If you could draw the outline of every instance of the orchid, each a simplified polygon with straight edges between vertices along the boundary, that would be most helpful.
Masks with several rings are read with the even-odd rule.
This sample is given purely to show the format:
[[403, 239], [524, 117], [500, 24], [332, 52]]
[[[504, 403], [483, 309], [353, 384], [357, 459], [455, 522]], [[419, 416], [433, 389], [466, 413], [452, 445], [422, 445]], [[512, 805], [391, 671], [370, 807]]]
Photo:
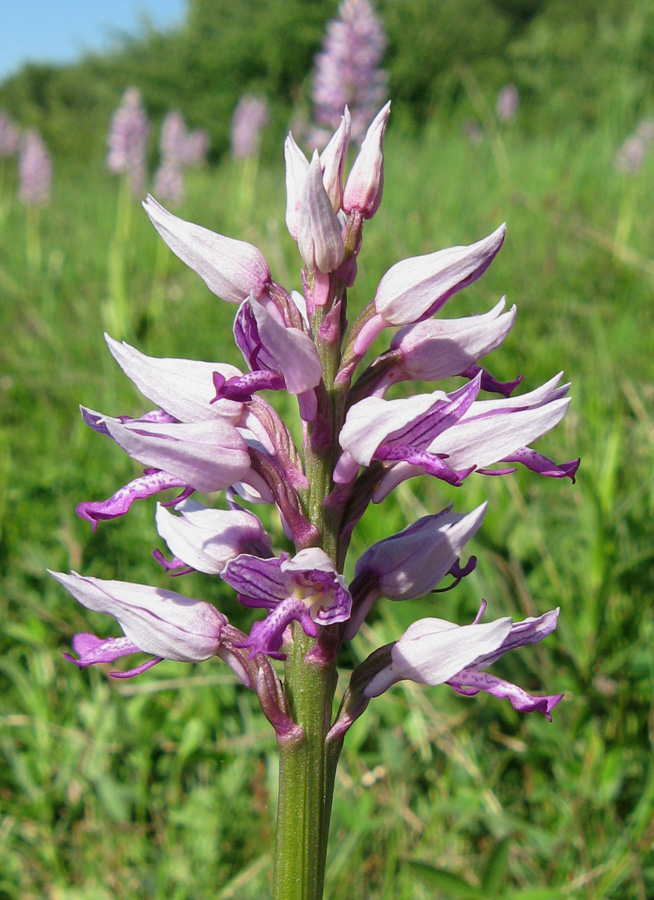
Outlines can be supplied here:
[[352, 115], [352, 141], [359, 145], [364, 137], [370, 119], [386, 94], [387, 74], [379, 67], [387, 44], [382, 23], [368, 0], [343, 0], [339, 7], [338, 18], [328, 24], [321, 52], [316, 56], [313, 80], [313, 97], [316, 126], [311, 136], [314, 143], [322, 147], [329, 139], [331, 130], [337, 126], [344, 106], [349, 105]]
[[232, 156], [237, 159], [246, 159], [256, 155], [258, 151], [262, 132], [269, 120], [268, 103], [264, 96], [245, 94], [239, 101], [234, 111], [232, 119], [231, 144]]
[[120, 106], [116, 109], [111, 122], [108, 140], [107, 168], [112, 172], [126, 176], [132, 193], [137, 196], [142, 192], [146, 177], [146, 146], [149, 129], [147, 117], [143, 107], [140, 92], [132, 86], [124, 92]]
[[189, 133], [181, 113], [173, 110], [168, 113], [162, 122], [160, 138], [160, 164], [154, 176], [154, 192], [160, 197], [175, 206], [180, 204], [184, 196], [184, 168], [199, 162], [204, 156], [208, 147], [208, 137], [206, 132], [198, 130]]
[[52, 173], [52, 163], [51, 158], [39, 133], [32, 129], [25, 132], [20, 142], [19, 169], [19, 197], [27, 206], [42, 206], [49, 203]]
[[[560, 373], [541, 386], [515, 394], [522, 377], [501, 383], [478, 363], [502, 344], [514, 325], [517, 310], [503, 299], [482, 315], [453, 319], [436, 316], [455, 294], [483, 275], [505, 241], [503, 224], [482, 240], [393, 263], [348, 331], [348, 292], [355, 282], [365, 223], [377, 213], [383, 194], [383, 141], [390, 104], [375, 116], [347, 178], [343, 175], [352, 122], [347, 108], [325, 151], [308, 159], [289, 134], [285, 146], [287, 200], [285, 221], [302, 260], [302, 294], [279, 285], [258, 248], [178, 218], [149, 196], [143, 208], [168, 247], [200, 276], [212, 293], [235, 306], [234, 339], [244, 359], [244, 369], [217, 361], [148, 357], [136, 348], [107, 336], [110, 354], [152, 407], [136, 418], [81, 408], [86, 424], [144, 466], [144, 472], [108, 498], [80, 503], [78, 513], [93, 525], [125, 515], [133, 504], [174, 489], [156, 508], [156, 527], [172, 558], [155, 549], [153, 556], [171, 578], [193, 571], [220, 578], [242, 606], [259, 611], [247, 634], [231, 625], [224, 610], [166, 589], [59, 573], [52, 574], [85, 607], [112, 616], [123, 630], [123, 637], [76, 636], [68, 659], [79, 667], [110, 663], [132, 653], [147, 653], [148, 661], [114, 676], [131, 678], [165, 659], [199, 664], [219, 656], [255, 695], [276, 732], [280, 749], [278, 832], [274, 880], [274, 900], [318, 900], [322, 897], [329, 814], [336, 767], [345, 734], [374, 698], [405, 678], [426, 685], [448, 684], [464, 696], [484, 692], [508, 700], [517, 711], [550, 714], [563, 695], [533, 696], [485, 670], [509, 650], [539, 641], [555, 630], [558, 610], [514, 624], [508, 616], [481, 625], [486, 602], [472, 625], [459, 625], [433, 617], [418, 620], [390, 644], [375, 650], [355, 668], [337, 714], [332, 716], [338, 656], [344, 642], [354, 639], [385, 601], [408, 603], [428, 594], [437, 613], [437, 592], [454, 587], [475, 568], [475, 556], [464, 557], [466, 545], [482, 526], [487, 504], [465, 513], [450, 504], [371, 545], [355, 563], [349, 583], [345, 573], [352, 535], [369, 503], [380, 503], [404, 480], [425, 474], [437, 479], [448, 496], [467, 478], [510, 475], [519, 464], [545, 477], [574, 479], [579, 460], [556, 463], [530, 446], [562, 420], [570, 404]], [[279, 390], [296, 397], [303, 446], [273, 405]], [[270, 506], [279, 516], [285, 544], [276, 548], [253, 507]], [[396, 383], [435, 381], [458, 377], [459, 383], [394, 396]], [[391, 337], [357, 376], [364, 356], [390, 328]], [[223, 493], [226, 499], [202, 502], [194, 495]]]

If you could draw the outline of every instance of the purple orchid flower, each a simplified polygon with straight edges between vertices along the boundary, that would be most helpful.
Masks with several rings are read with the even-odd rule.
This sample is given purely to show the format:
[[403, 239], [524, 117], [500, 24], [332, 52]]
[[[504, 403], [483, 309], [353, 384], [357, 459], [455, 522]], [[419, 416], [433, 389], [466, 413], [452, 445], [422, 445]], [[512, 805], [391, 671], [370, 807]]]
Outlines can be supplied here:
[[19, 164], [19, 197], [27, 206], [44, 206], [49, 202], [52, 176], [52, 160], [40, 135], [36, 130], [30, 129], [24, 133], [20, 141]]
[[116, 418], [103, 416], [102, 421], [110, 437], [130, 456], [148, 467], [162, 470], [195, 490], [210, 492], [227, 489], [233, 482], [241, 480], [246, 476], [250, 467], [250, 459], [246, 443], [233, 425], [221, 419], [190, 423], [164, 423], [134, 420], [125, 423]]
[[132, 192], [136, 196], [142, 196], [146, 175], [146, 160], [147, 140], [149, 128], [147, 117], [142, 105], [141, 95], [137, 89], [132, 87], [126, 90], [111, 122], [108, 140], [109, 149], [107, 159], [107, 167], [114, 173], [127, 175]]
[[421, 518], [402, 531], [371, 546], [358, 560], [355, 569], [355, 577], [350, 587], [353, 600], [352, 616], [345, 625], [344, 639], [351, 639], [358, 630], [375, 601], [381, 597], [396, 601], [412, 600], [431, 592], [448, 573], [454, 574], [456, 584], [474, 569], [477, 560], [473, 556], [462, 570], [457, 562], [464, 546], [480, 527], [484, 518], [487, 504], [485, 503], [467, 515], [452, 513], [450, 507], [435, 515]]
[[283, 553], [279, 558], [263, 559], [245, 554], [227, 563], [220, 576], [238, 592], [238, 599], [246, 606], [271, 610], [265, 620], [255, 623], [245, 646], [250, 647], [252, 653], [261, 652], [282, 660], [286, 655], [279, 652], [284, 640], [284, 632], [291, 622], [298, 621], [307, 636], [318, 637], [319, 627], [345, 621], [350, 617], [352, 598], [342, 575], [338, 574], [333, 563], [327, 554], [318, 548], [306, 548], [292, 558]]
[[[247, 371], [221, 362], [153, 357], [107, 336], [110, 353], [153, 408], [137, 417], [109, 416], [82, 407], [84, 421], [145, 466], [145, 472], [105, 500], [82, 503], [77, 512], [93, 524], [125, 514], [135, 501], [172, 489], [177, 497], [157, 506], [156, 526], [173, 559], [153, 554], [171, 576], [191, 571], [220, 576], [244, 605], [266, 612], [245, 635], [209, 604], [157, 588], [60, 574], [54, 575], [85, 607], [112, 615], [123, 628], [123, 638], [76, 635], [70, 660], [81, 667], [142, 651], [150, 660], [125, 674], [138, 674], [164, 658], [196, 662], [220, 655], [258, 696], [263, 710], [282, 740], [313, 740], [307, 719], [292, 720], [289, 700], [270, 660], [293, 657], [285, 675], [296, 699], [302, 692], [301, 667], [334, 668], [342, 642], [355, 636], [376, 601], [408, 601], [453, 587], [475, 568], [475, 557], [460, 561], [466, 544], [482, 525], [485, 503], [467, 514], [454, 513], [451, 506], [371, 545], [356, 563], [349, 588], [343, 574], [352, 533], [370, 503], [379, 502], [404, 479], [426, 473], [456, 487], [471, 473], [506, 475], [519, 464], [550, 478], [574, 477], [578, 460], [557, 465], [530, 446], [562, 420], [570, 401], [560, 375], [532, 391], [513, 397], [520, 379], [503, 384], [479, 365], [485, 356], [500, 346], [513, 326], [517, 312], [502, 301], [483, 315], [444, 320], [432, 318], [454, 294], [481, 277], [503, 245], [504, 225], [481, 241], [397, 262], [383, 275], [375, 294], [348, 331], [348, 295], [355, 282], [364, 229], [381, 204], [384, 184], [383, 140], [391, 109], [387, 103], [373, 119], [348, 176], [344, 170], [351, 136], [358, 143], [353, 115], [341, 107], [337, 129], [323, 151], [308, 160], [290, 135], [286, 140], [286, 223], [301, 255], [302, 293], [290, 292], [274, 281], [266, 259], [257, 248], [178, 218], [148, 196], [143, 208], [170, 249], [203, 279], [211, 292], [236, 306], [234, 337]], [[335, 724], [318, 739], [340, 738], [372, 698], [403, 677], [430, 684], [447, 683], [463, 694], [481, 690], [510, 699], [516, 709], [550, 714], [561, 696], [534, 697], [484, 671], [507, 650], [540, 640], [555, 628], [557, 611], [515, 625], [509, 620], [460, 627], [437, 618], [418, 621], [394, 644], [377, 650], [355, 670]], [[245, 504], [270, 504], [295, 552], [277, 554], [257, 515], [234, 502], [238, 496]], [[455, 376], [466, 380], [459, 388], [388, 398], [389, 388], [400, 382], [434, 381]], [[179, 166], [187, 137], [180, 116], [168, 118], [161, 149]], [[265, 393], [282, 391], [297, 399], [298, 428], [290, 428]], [[389, 344], [353, 384], [354, 372], [374, 340], [388, 327], [396, 331]], [[188, 498], [196, 491], [209, 493], [226, 490], [227, 508], [210, 508]], [[494, 391], [500, 399], [479, 400], [480, 390]], [[348, 0], [351, 12], [362, 5]]]
[[386, 43], [383, 27], [369, 0], [344, 0], [339, 7], [339, 17], [329, 23], [321, 52], [316, 58], [313, 80], [313, 97], [317, 127], [311, 134], [311, 142], [321, 147], [328, 139], [330, 130], [337, 127], [343, 109], [347, 104], [353, 112], [353, 139], [358, 145], [365, 134], [367, 125], [382, 101], [386, 92], [387, 76], [380, 66]]
[[298, 248], [307, 269], [312, 272], [317, 269], [323, 273], [329, 273], [337, 269], [343, 260], [345, 249], [341, 233], [341, 226], [333, 208], [332, 203], [323, 183], [323, 175], [320, 158], [315, 151], [305, 179], [305, 194], [299, 210], [297, 233]]
[[334, 477], [335, 482], [345, 483], [355, 475], [359, 465], [369, 466], [373, 459], [391, 462], [402, 460], [424, 471], [458, 486], [471, 469], [456, 473], [442, 456], [430, 451], [430, 446], [439, 434], [451, 428], [473, 403], [480, 389], [480, 375], [450, 395], [440, 391], [394, 400], [371, 397], [356, 403], [349, 411], [339, 439], [344, 452], [335, 468]]
[[502, 298], [496, 306], [486, 314], [456, 319], [429, 319], [400, 329], [392, 339], [390, 349], [375, 359], [352, 389], [353, 396], [384, 397], [392, 385], [404, 381], [434, 381], [455, 376], [473, 378], [481, 371], [481, 389], [508, 395], [522, 382], [521, 376], [510, 382], [500, 383], [490, 373], [476, 365], [477, 361], [500, 346], [512, 328], [516, 318], [516, 306], [503, 313], [507, 298]]
[[482, 690], [494, 696], [509, 699], [515, 710], [522, 712], [540, 711], [551, 722], [551, 710], [561, 701], [563, 694], [535, 697], [518, 687], [484, 671], [490, 665], [508, 651], [524, 645], [539, 642], [556, 629], [559, 610], [554, 610], [536, 618], [529, 618], [515, 624], [508, 616], [487, 624], [480, 624], [480, 619], [486, 607], [484, 602], [473, 625], [461, 626], [436, 618], [421, 619], [412, 624], [397, 642], [390, 646], [390, 662], [373, 677], [364, 689], [365, 696], [371, 698], [381, 694], [398, 681], [406, 679], [429, 685], [448, 684], [458, 692], [467, 695], [473, 695]]
[[356, 464], [368, 465], [373, 458], [392, 462], [376, 488], [372, 499], [379, 502], [402, 481], [419, 474], [431, 474], [457, 485], [473, 470], [494, 474], [485, 467], [498, 462], [520, 462], [541, 474], [553, 477], [574, 477], [579, 461], [557, 465], [526, 446], [553, 428], [564, 416], [570, 401], [565, 396], [570, 385], [558, 386], [560, 374], [536, 390], [516, 397], [474, 402], [482, 379], [479, 373], [468, 385], [428, 407], [424, 395], [393, 401], [373, 397], [356, 404], [351, 408], [340, 436], [341, 445], [346, 452], [336, 467], [335, 479], [347, 480], [356, 469]]
[[244, 388], [244, 396], [249, 399], [253, 391], [266, 388], [275, 390], [286, 389], [289, 393], [298, 395], [317, 387], [322, 377], [322, 367], [314, 341], [302, 330], [284, 324], [274, 309], [268, 309], [248, 299], [239, 307], [234, 324], [234, 338], [252, 374], [259, 373], [258, 379], [246, 376], [225, 381], [221, 378], [217, 396], [231, 396]]
[[343, 194], [343, 209], [348, 213], [359, 212], [365, 220], [372, 218], [381, 204], [383, 189], [383, 139], [390, 112], [390, 100], [379, 112], [370, 126], [348, 177]]
[[207, 508], [192, 500], [186, 499], [174, 507], [178, 515], [173, 515], [161, 504], [157, 505], [156, 519], [157, 531], [166, 542], [174, 557], [173, 563], [165, 562], [159, 554], [157, 558], [169, 570], [181, 567], [186, 571], [195, 570], [210, 574], [220, 574], [228, 561], [242, 554], [250, 554], [262, 557], [272, 556], [271, 542], [260, 521], [254, 514], [232, 503], [229, 510]]
[[227, 380], [243, 375], [239, 369], [229, 364], [182, 359], [149, 357], [124, 342], [120, 343], [105, 335], [110, 352], [123, 371], [144, 396], [170, 415], [176, 421], [189, 423], [219, 418], [240, 424], [244, 404], [227, 399], [215, 402], [214, 374], [218, 374]]
[[120, 674], [119, 678], [137, 674], [164, 659], [192, 662], [200, 662], [218, 654], [227, 619], [210, 604], [169, 591], [145, 585], [83, 577], [74, 572], [70, 574], [51, 572], [54, 578], [60, 583], [86, 608], [110, 615], [118, 621], [124, 633], [125, 638], [101, 640], [89, 634], [78, 635], [73, 645], [80, 659], [66, 655], [67, 659], [82, 667], [99, 663], [112, 662], [117, 658], [137, 652], [147, 653], [154, 658], [136, 669]]
[[20, 141], [20, 129], [16, 126], [8, 115], [4, 111], [0, 110], [0, 158], [5, 158], [14, 156], [18, 152]]
[[246, 94], [239, 101], [233, 113], [231, 127], [231, 148], [232, 156], [236, 159], [246, 159], [256, 155], [259, 149], [261, 133], [269, 121], [268, 103], [265, 97], [250, 94]]

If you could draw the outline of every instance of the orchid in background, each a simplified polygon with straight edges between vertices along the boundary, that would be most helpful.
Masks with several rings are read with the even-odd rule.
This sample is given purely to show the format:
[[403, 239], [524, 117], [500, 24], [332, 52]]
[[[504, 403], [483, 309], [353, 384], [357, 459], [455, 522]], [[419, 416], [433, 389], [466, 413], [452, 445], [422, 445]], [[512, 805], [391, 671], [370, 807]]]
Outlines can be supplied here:
[[499, 92], [496, 101], [495, 109], [498, 120], [506, 124], [510, 123], [515, 119], [518, 109], [520, 98], [518, 89], [515, 84], [510, 83], [503, 86]]
[[197, 165], [205, 157], [208, 147], [208, 135], [202, 129], [188, 133], [182, 114], [176, 111], [170, 111], [162, 121], [160, 140], [160, 164], [155, 174], [153, 190], [155, 194], [173, 206], [177, 206], [182, 202], [184, 195], [184, 169], [188, 166]]
[[634, 175], [640, 171], [649, 147], [654, 140], [654, 121], [650, 119], [643, 119], [637, 127], [634, 133], [625, 139], [616, 152], [614, 163], [616, 169], [626, 174]]
[[[118, 678], [136, 675], [166, 659], [198, 663], [219, 656], [257, 697], [279, 740], [280, 774], [274, 881], [275, 900], [318, 900], [322, 897], [330, 810], [336, 767], [345, 734], [371, 700], [404, 679], [427, 685], [446, 684], [464, 696], [484, 692], [508, 700], [517, 711], [539, 713], [549, 719], [562, 694], [534, 695], [501, 679], [493, 668], [504, 653], [542, 640], [556, 628], [558, 609], [516, 623], [506, 616], [482, 624], [485, 601], [473, 623], [461, 625], [438, 618], [419, 619], [389, 645], [377, 649], [355, 668], [336, 715], [332, 715], [338, 653], [382, 602], [409, 602], [437, 590], [445, 578], [452, 587], [474, 570], [476, 558], [464, 559], [466, 545], [482, 526], [486, 504], [466, 513], [449, 505], [370, 546], [355, 563], [350, 582], [343, 573], [353, 531], [370, 503], [379, 503], [404, 480], [422, 475], [438, 479], [450, 496], [465, 479], [506, 475], [521, 465], [545, 477], [574, 479], [579, 460], [558, 464], [530, 446], [562, 420], [571, 400], [559, 374], [542, 386], [517, 394], [520, 378], [501, 383], [480, 362], [502, 343], [515, 323], [516, 309], [502, 300], [479, 316], [441, 319], [442, 309], [457, 293], [480, 278], [503, 246], [504, 224], [477, 242], [395, 262], [348, 329], [349, 293], [355, 282], [365, 223], [380, 208], [383, 186], [383, 140], [391, 104], [375, 116], [347, 178], [343, 172], [352, 129], [348, 108], [324, 150], [308, 159], [289, 134], [285, 144], [287, 201], [285, 222], [302, 258], [302, 292], [290, 291], [274, 280], [266, 258], [256, 247], [178, 218], [149, 196], [143, 208], [166, 245], [199, 275], [213, 294], [235, 307], [234, 338], [244, 360], [241, 367], [205, 360], [152, 357], [107, 335], [110, 353], [151, 406], [137, 419], [81, 408], [85, 422], [144, 466], [144, 473], [106, 499], [79, 504], [78, 513], [94, 525], [126, 514], [134, 503], [173, 490], [157, 507], [156, 526], [171, 555], [155, 551], [155, 560], [180, 584], [189, 570], [216, 576], [233, 589], [238, 602], [259, 612], [248, 633], [238, 630], [211, 604], [175, 591], [81, 575], [52, 573], [82, 605], [117, 619], [123, 637], [76, 636], [69, 659], [80, 668], [135, 655], [134, 667], [113, 672]], [[296, 396], [303, 437], [300, 448], [274, 406], [278, 390]], [[261, 505], [276, 507], [287, 542], [275, 548], [254, 510]], [[396, 383], [434, 381], [455, 378], [455, 384], [395, 395]], [[382, 349], [366, 364], [371, 348], [382, 339]], [[223, 493], [224, 503], [199, 497]]]
[[19, 147], [20, 135], [20, 129], [14, 124], [9, 116], [4, 111], [0, 110], [0, 159], [13, 156], [17, 153]]
[[18, 172], [19, 176], [19, 198], [28, 206], [43, 206], [49, 202], [52, 176], [52, 161], [47, 149], [40, 135], [36, 130], [30, 129], [24, 133], [20, 143]]
[[387, 95], [387, 74], [380, 66], [387, 42], [382, 23], [368, 0], [344, 0], [339, 7], [339, 17], [328, 24], [321, 52], [316, 56], [313, 78], [313, 98], [315, 127], [308, 139], [312, 145], [323, 147], [339, 124], [345, 105], [349, 107], [351, 118], [350, 140], [357, 146], [361, 144], [369, 122]]
[[268, 103], [265, 97], [246, 93], [239, 101], [233, 113], [231, 125], [231, 154], [236, 159], [247, 159], [256, 155], [259, 149], [262, 130], [268, 125], [269, 121]]
[[52, 161], [48, 151], [39, 133], [34, 129], [29, 129], [22, 134], [19, 143], [18, 174], [18, 196], [26, 208], [26, 252], [28, 267], [34, 270], [39, 269], [41, 262], [41, 249], [39, 221], [41, 209], [49, 203], [52, 177]]
[[149, 126], [147, 116], [143, 107], [140, 93], [135, 87], [130, 87], [124, 93], [120, 105], [114, 114], [111, 122], [108, 139], [107, 167], [114, 173], [126, 176], [132, 193], [136, 196], [142, 195], [146, 180], [146, 149]]

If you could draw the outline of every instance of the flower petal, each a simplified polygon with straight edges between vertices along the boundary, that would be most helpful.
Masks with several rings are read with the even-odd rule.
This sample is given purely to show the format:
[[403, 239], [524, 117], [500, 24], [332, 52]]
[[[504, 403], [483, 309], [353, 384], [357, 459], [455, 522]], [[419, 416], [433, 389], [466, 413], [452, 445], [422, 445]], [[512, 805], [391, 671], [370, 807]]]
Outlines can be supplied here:
[[271, 274], [266, 260], [257, 248], [248, 243], [226, 237], [184, 220], [170, 213], [148, 194], [143, 206], [152, 223], [168, 246], [181, 260], [198, 274], [213, 293], [224, 300], [234, 303], [240, 303], [252, 293], [256, 300], [260, 299], [271, 280]]
[[250, 459], [245, 442], [233, 426], [221, 419], [189, 424], [172, 424], [124, 423], [106, 416], [105, 421], [110, 435], [126, 453], [146, 465], [162, 469], [199, 491], [210, 492], [225, 489], [235, 482], [242, 480], [250, 469]]
[[215, 395], [213, 375], [217, 372], [226, 379], [241, 376], [240, 369], [227, 364], [183, 359], [149, 357], [124, 342], [120, 343], [105, 334], [105, 339], [113, 356], [127, 376], [147, 398], [181, 422], [200, 421], [220, 417], [235, 421], [241, 417], [242, 404], [228, 400], [213, 402]]
[[377, 696], [399, 680], [408, 679], [422, 684], [435, 685], [445, 683], [481, 655], [492, 652], [500, 646], [511, 630], [511, 618], [506, 617], [484, 625], [459, 626], [441, 619], [432, 618], [422, 619], [412, 624], [391, 650], [392, 662], [371, 680], [364, 692], [367, 697]]
[[210, 604], [169, 591], [145, 585], [83, 577], [74, 572], [69, 574], [50, 572], [83, 606], [94, 611], [110, 615], [118, 621], [127, 638], [140, 650], [158, 657], [188, 662], [199, 662], [215, 655], [220, 645], [222, 629], [228, 621]]
[[406, 259], [397, 263], [382, 277], [374, 299], [375, 308], [390, 325], [405, 325], [417, 322], [439, 310], [453, 294], [477, 280], [486, 270], [501, 248], [506, 230], [503, 224], [488, 237], [472, 245], [454, 247], [423, 256]]

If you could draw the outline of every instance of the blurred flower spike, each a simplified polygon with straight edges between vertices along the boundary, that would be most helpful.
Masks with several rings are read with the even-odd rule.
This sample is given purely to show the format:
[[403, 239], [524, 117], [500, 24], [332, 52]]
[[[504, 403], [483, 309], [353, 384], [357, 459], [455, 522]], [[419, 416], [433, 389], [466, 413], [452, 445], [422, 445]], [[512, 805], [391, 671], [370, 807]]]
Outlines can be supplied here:
[[344, 107], [348, 106], [352, 117], [351, 140], [357, 146], [361, 144], [371, 119], [387, 95], [387, 74], [380, 66], [387, 42], [383, 27], [369, 0], [344, 0], [339, 7], [339, 17], [329, 23], [321, 52], [316, 56], [313, 80], [313, 96], [315, 127], [309, 139], [311, 146], [323, 147], [338, 126]]
[[182, 114], [177, 111], [170, 111], [162, 121], [160, 140], [160, 163], [154, 178], [153, 192], [161, 199], [176, 207], [181, 203], [184, 197], [184, 171], [186, 167], [199, 164], [205, 158], [209, 141], [207, 133], [199, 129], [188, 133]]
[[233, 113], [231, 127], [231, 154], [236, 159], [246, 159], [256, 156], [259, 151], [262, 130], [268, 125], [269, 121], [268, 103], [265, 97], [249, 94], [245, 94], [239, 101]]
[[625, 140], [617, 150], [614, 161], [615, 168], [624, 174], [635, 175], [641, 170], [649, 148], [654, 140], [654, 119], [643, 119], [637, 127], [634, 133]]
[[143, 107], [140, 93], [135, 87], [130, 87], [124, 93], [120, 105], [114, 113], [110, 126], [108, 141], [107, 167], [113, 172], [127, 177], [132, 193], [136, 196], [142, 195], [146, 181], [146, 154], [149, 125], [146, 113]]
[[[138, 418], [81, 408], [85, 423], [143, 465], [144, 472], [105, 500], [81, 503], [77, 512], [93, 525], [125, 515], [133, 504], [172, 490], [157, 507], [155, 525], [171, 556], [153, 551], [166, 579], [194, 571], [221, 578], [243, 606], [261, 611], [248, 633], [239, 631], [212, 604], [164, 589], [76, 575], [54, 575], [82, 605], [117, 619], [124, 637], [76, 636], [69, 659], [79, 666], [113, 662], [124, 655], [141, 652], [150, 659], [119, 676], [135, 675], [162, 659], [200, 663], [216, 655], [226, 661], [245, 685], [255, 690], [266, 715], [284, 740], [297, 733], [286, 692], [271, 661], [289, 657], [288, 679], [303, 677], [290, 658], [301, 646], [304, 667], [333, 670], [343, 641], [352, 640], [384, 601], [408, 603], [429, 594], [436, 613], [439, 591], [454, 587], [476, 567], [465, 547], [483, 525], [486, 503], [467, 513], [449, 505], [372, 544], [359, 558], [349, 585], [343, 573], [352, 535], [369, 503], [379, 503], [410, 477], [429, 476], [450, 496], [467, 478], [510, 475], [520, 465], [544, 477], [574, 480], [579, 460], [557, 463], [530, 446], [560, 422], [569, 407], [568, 387], [557, 373], [544, 385], [516, 394], [521, 378], [499, 382], [484, 366], [484, 357], [501, 345], [515, 324], [516, 309], [503, 298], [481, 315], [448, 319], [440, 316], [454, 296], [481, 277], [502, 248], [506, 229], [502, 223], [476, 241], [392, 263], [358, 316], [348, 316], [347, 303], [356, 278], [365, 225], [379, 210], [384, 186], [383, 140], [391, 106], [387, 104], [373, 117], [348, 175], [343, 171], [355, 115], [342, 107], [328, 147], [309, 161], [289, 134], [285, 145], [287, 198], [286, 222], [301, 259], [302, 294], [277, 284], [265, 256], [254, 246], [181, 219], [148, 196], [143, 207], [165, 243], [222, 300], [235, 305], [234, 340], [244, 359], [241, 367], [217, 361], [148, 357], [136, 348], [106, 337], [114, 359], [150, 404]], [[549, 718], [561, 694], [534, 697], [485, 670], [508, 650], [542, 640], [555, 629], [558, 610], [514, 624], [510, 618], [461, 626], [436, 618], [419, 619], [391, 644], [376, 650], [356, 668], [330, 734], [341, 737], [372, 698], [404, 678], [430, 685], [446, 683], [465, 696], [485, 691], [524, 712], [539, 711]], [[361, 28], [358, 41], [370, 36], [369, 62], [377, 64], [383, 42], [367, 2], [348, 0], [341, 8], [345, 21], [331, 30], [332, 42], [343, 30]], [[301, 428], [291, 429], [274, 406], [277, 391], [296, 397]], [[175, 156], [185, 133], [182, 119], [170, 115], [161, 141], [165, 152]], [[126, 133], [130, 114], [145, 128], [136, 93], [128, 93], [114, 127]], [[283, 546], [275, 548], [254, 508], [278, 514]], [[432, 382], [455, 378], [449, 385], [393, 394], [398, 382]], [[377, 97], [384, 79], [374, 76], [363, 107]], [[222, 493], [226, 501], [203, 503], [191, 495]], [[131, 142], [122, 139], [122, 166]]]
[[52, 161], [43, 141], [37, 131], [30, 129], [23, 134], [20, 143], [19, 166], [19, 197], [28, 206], [43, 206], [49, 202], [52, 176]]
[[20, 129], [14, 124], [10, 118], [4, 111], [0, 110], [0, 158], [4, 158], [14, 156], [17, 152], [19, 148], [20, 138]]
[[503, 86], [500, 90], [497, 97], [495, 110], [498, 120], [506, 124], [512, 122], [515, 118], [517, 114], [520, 100], [518, 88], [515, 84], [510, 83]]

